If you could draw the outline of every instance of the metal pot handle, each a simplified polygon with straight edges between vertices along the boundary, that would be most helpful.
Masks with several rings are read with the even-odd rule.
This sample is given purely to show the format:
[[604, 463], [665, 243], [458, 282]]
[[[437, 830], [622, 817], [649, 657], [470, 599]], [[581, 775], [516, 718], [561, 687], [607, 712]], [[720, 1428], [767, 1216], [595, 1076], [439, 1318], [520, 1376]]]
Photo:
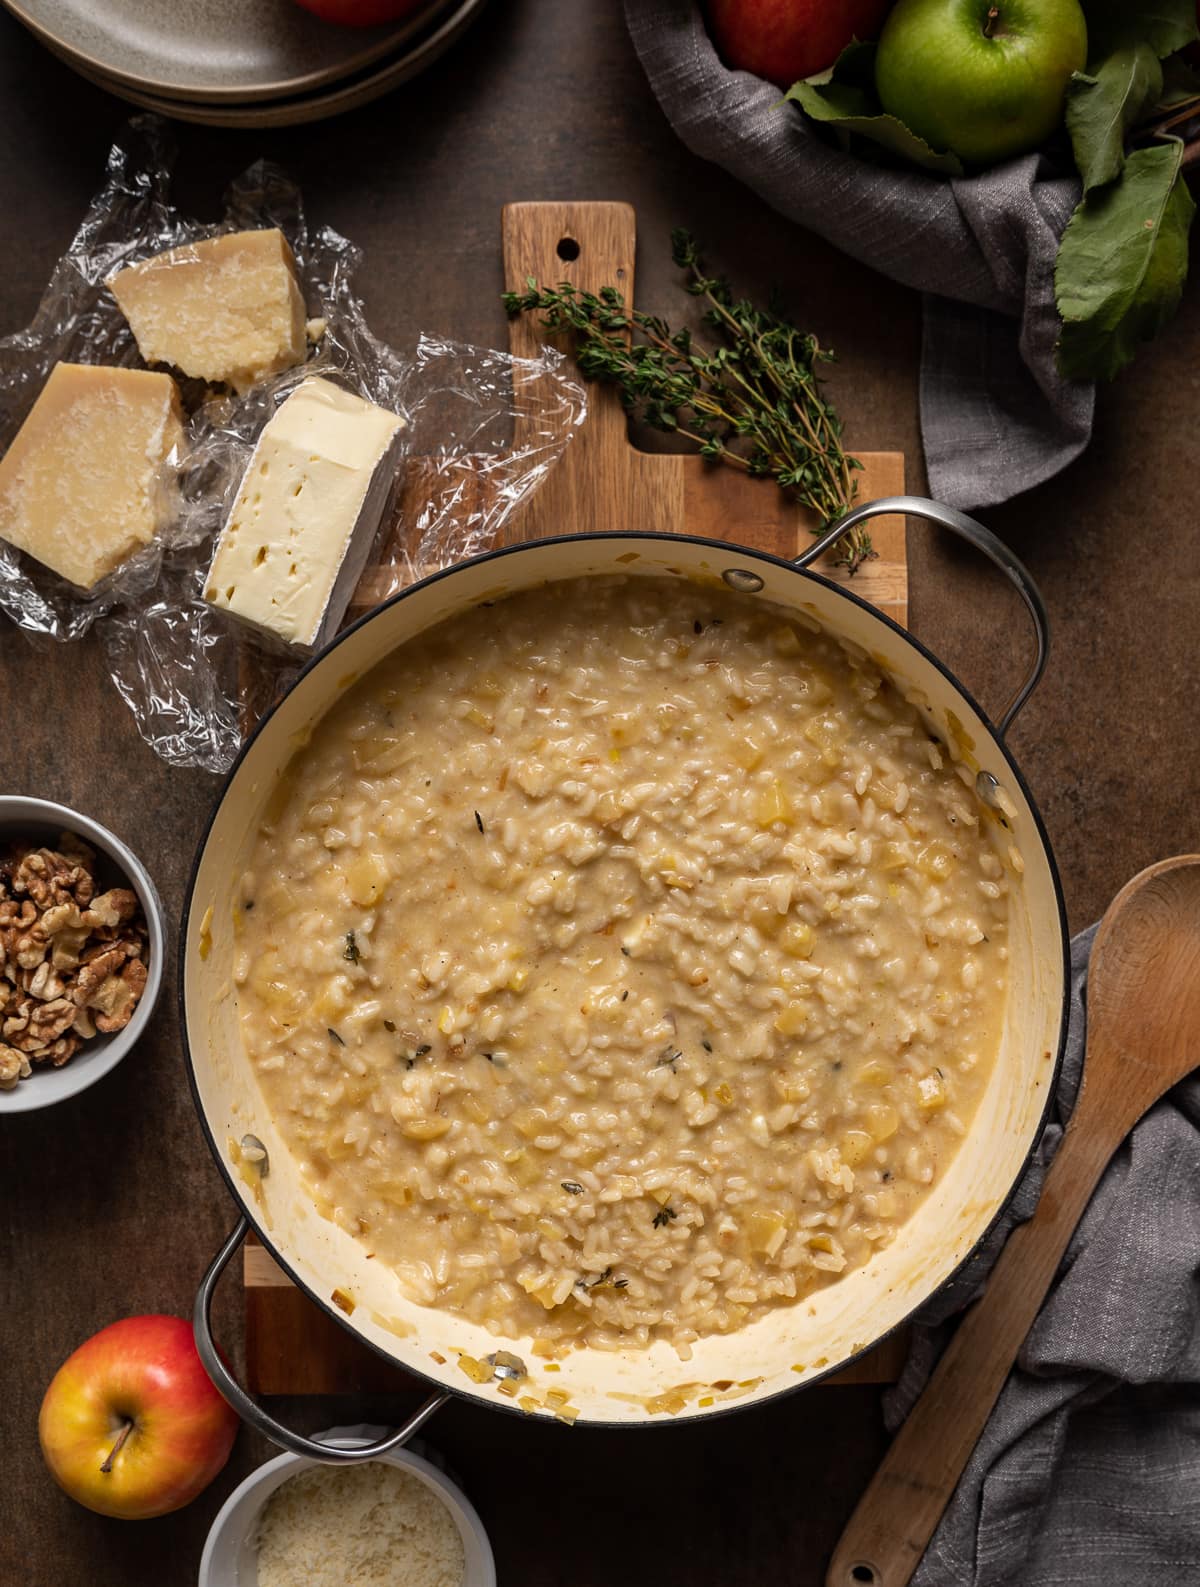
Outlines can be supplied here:
[[839, 520], [795, 560], [797, 567], [806, 568], [851, 529], [873, 517], [888, 514], [901, 514], [922, 519], [952, 532], [978, 549], [1009, 579], [1022, 599], [1034, 626], [1036, 638], [1036, 653], [1028, 674], [1001, 714], [996, 731], [997, 737], [1003, 739], [1012, 723], [1038, 684], [1044, 672], [1049, 648], [1049, 624], [1041, 594], [1025, 566], [993, 532], [965, 513], [929, 499], [912, 496], [896, 496], [873, 501], [854, 508]]
[[443, 1391], [433, 1394], [393, 1433], [383, 1439], [353, 1448], [334, 1447], [294, 1432], [272, 1418], [237, 1382], [217, 1350], [211, 1328], [211, 1305], [217, 1283], [226, 1266], [249, 1233], [249, 1222], [242, 1216], [215, 1257], [199, 1287], [193, 1313], [194, 1338], [200, 1359], [215, 1387], [244, 1421], [285, 1450], [326, 1464], [343, 1465], [376, 1458], [405, 1444], [451, 1396]]

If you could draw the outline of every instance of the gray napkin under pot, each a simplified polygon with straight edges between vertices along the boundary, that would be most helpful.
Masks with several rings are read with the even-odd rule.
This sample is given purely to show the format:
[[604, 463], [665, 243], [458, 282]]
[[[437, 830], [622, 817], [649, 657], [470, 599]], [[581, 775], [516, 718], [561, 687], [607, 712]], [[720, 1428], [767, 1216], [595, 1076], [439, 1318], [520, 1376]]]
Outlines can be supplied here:
[[[1149, 1587], [1200, 1582], [1200, 1075], [1194, 1075], [1145, 1115], [1109, 1165], [913, 1583], [915, 1587]], [[947, 1335], [945, 1321], [976, 1297], [1009, 1231], [1034, 1210], [1044, 1174], [1075, 1100], [1082, 1066], [1086, 1021], [1086, 973], [1094, 926], [1072, 942], [1072, 999], [1068, 1039], [1050, 1123], [1007, 1214], [979, 1254], [923, 1309], [903, 1377], [884, 1399], [887, 1423], [898, 1427], [923, 1388]]]

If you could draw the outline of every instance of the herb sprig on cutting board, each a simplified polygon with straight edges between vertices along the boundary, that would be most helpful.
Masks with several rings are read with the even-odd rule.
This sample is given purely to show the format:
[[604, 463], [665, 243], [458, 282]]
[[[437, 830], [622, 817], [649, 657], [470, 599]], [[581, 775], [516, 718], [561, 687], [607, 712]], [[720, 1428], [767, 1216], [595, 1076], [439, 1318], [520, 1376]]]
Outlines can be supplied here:
[[[672, 233], [672, 260], [685, 273], [687, 292], [705, 302], [704, 323], [714, 336], [706, 346], [686, 328], [675, 330], [662, 318], [631, 309], [615, 286], [588, 293], [565, 281], [549, 288], [528, 277], [526, 291], [503, 294], [507, 314], [536, 313], [545, 330], [571, 333], [577, 363], [585, 378], [613, 386], [626, 412], [645, 425], [693, 442], [703, 457], [776, 482], [814, 515], [818, 534], [849, 509], [855, 494], [855, 474], [862, 464], [843, 449], [841, 422], [820, 380], [819, 367], [834, 360], [813, 334], [800, 331], [775, 304], [765, 309], [735, 296], [725, 278], [707, 274], [697, 243], [688, 232]], [[845, 538], [841, 562], [852, 572], [874, 553], [867, 532], [858, 528]]]

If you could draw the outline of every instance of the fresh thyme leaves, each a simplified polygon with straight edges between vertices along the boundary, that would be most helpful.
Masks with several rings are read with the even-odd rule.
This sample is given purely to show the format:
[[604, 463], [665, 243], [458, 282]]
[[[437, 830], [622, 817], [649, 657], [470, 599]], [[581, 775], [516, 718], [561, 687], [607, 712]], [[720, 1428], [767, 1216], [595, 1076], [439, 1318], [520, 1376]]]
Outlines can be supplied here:
[[385, 1030], [389, 1033], [395, 1033], [396, 1029], [395, 1022], [389, 1019], [384, 1019], [383, 1023]]
[[586, 1291], [592, 1291], [607, 1286], [617, 1290], [624, 1290], [628, 1285], [629, 1280], [624, 1278], [612, 1278], [613, 1269], [610, 1265], [598, 1276], [590, 1281], [585, 1275], [575, 1280], [575, 1288]]
[[565, 1192], [571, 1195], [578, 1195], [583, 1194], [584, 1187], [577, 1182], [571, 1181], [563, 1181], [560, 1186]]
[[[685, 274], [688, 293], [705, 301], [704, 323], [715, 335], [711, 351], [695, 340], [688, 328], [673, 332], [664, 319], [627, 308], [623, 294], [610, 285], [588, 294], [566, 281], [551, 289], [528, 277], [526, 292], [502, 295], [508, 316], [537, 312], [545, 329], [574, 333], [576, 361], [585, 378], [614, 385], [624, 408], [640, 422], [696, 443], [702, 456], [774, 480], [817, 517], [817, 533], [848, 511], [855, 493], [854, 471], [862, 466], [844, 451], [838, 415], [823, 390], [817, 367], [833, 358], [812, 335], [799, 331], [776, 306], [763, 309], [734, 296], [725, 278], [707, 275], [697, 242], [684, 230], [672, 232], [672, 260]], [[852, 572], [873, 554], [868, 533], [858, 528], [843, 540], [841, 561]]]
[[705, 1052], [710, 1054], [714, 1051], [711, 1042], [706, 1039], [702, 1039], [701, 1045]]
[[339, 1046], [345, 1047], [345, 1041], [334, 1028], [328, 1026], [327, 1035]]
[[654, 1228], [663, 1228], [676, 1219], [678, 1215], [675, 1209], [669, 1206], [664, 1206], [655, 1213], [652, 1222]]
[[669, 1067], [672, 1073], [676, 1073], [676, 1063], [684, 1056], [680, 1049], [668, 1045], [659, 1055], [655, 1064], [654, 1068]]
[[355, 932], [351, 930], [345, 934], [345, 945], [342, 957], [348, 961], [358, 964], [361, 959], [360, 951], [357, 945]]
[[474, 818], [478, 831], [482, 836], [485, 832], [485, 825], [479, 810], [474, 810]]
[[413, 1069], [418, 1060], [428, 1055], [432, 1050], [431, 1044], [426, 1043], [414, 1046], [402, 1047], [399, 1055], [408, 1070]]

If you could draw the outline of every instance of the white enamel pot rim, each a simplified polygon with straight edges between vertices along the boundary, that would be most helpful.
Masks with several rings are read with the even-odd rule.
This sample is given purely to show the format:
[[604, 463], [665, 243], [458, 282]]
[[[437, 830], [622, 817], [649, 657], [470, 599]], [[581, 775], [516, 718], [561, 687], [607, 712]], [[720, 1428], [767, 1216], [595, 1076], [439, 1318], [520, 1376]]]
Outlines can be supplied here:
[[[434, 613], [388, 644], [388, 650], [436, 625], [449, 612], [480, 606], [504, 593], [599, 571], [668, 573], [693, 582], [736, 574], [764, 581], [764, 599], [822, 614], [831, 631], [876, 641], [899, 676], [916, 672], [921, 687], [949, 702], [938, 718], [935, 697], [926, 714], [956, 731], [967, 722], [978, 750], [981, 794], [1001, 781], [1021, 820], [1020, 844], [1030, 898], [1024, 950], [1012, 939], [1014, 993], [1021, 959], [1030, 981], [1008, 1003], [1032, 1008], [1033, 1030], [1018, 1033], [1005, 1092], [983, 1118], [997, 1085], [991, 1083], [968, 1137], [946, 1171], [945, 1210], [937, 1206], [939, 1186], [901, 1233], [929, 1218], [912, 1241], [918, 1257], [899, 1282], [886, 1254], [809, 1299], [809, 1303], [854, 1290], [856, 1300], [835, 1311], [807, 1327], [837, 1341], [828, 1355], [786, 1368], [777, 1361], [739, 1398], [710, 1397], [661, 1423], [720, 1415], [790, 1393], [843, 1368], [905, 1323], [973, 1254], [1004, 1210], [1037, 1145], [1052, 1100], [1065, 1038], [1069, 996], [1069, 948], [1062, 891], [1043, 822], [1003, 734], [1041, 677], [1048, 643], [1044, 608], [1028, 573], [1002, 542], [964, 513], [919, 498], [899, 497], [858, 507], [793, 563], [731, 542], [631, 531], [569, 535], [502, 548], [428, 576], [362, 618], [313, 659], [246, 741], [217, 801], [195, 857], [182, 920], [179, 997], [189, 1081], [205, 1138], [242, 1214], [199, 1287], [194, 1313], [197, 1347], [215, 1385], [246, 1420], [281, 1447], [328, 1463], [371, 1458], [405, 1443], [451, 1395], [521, 1415], [515, 1403], [452, 1374], [456, 1354], [471, 1353], [435, 1334], [443, 1362], [431, 1369], [427, 1338], [410, 1341], [361, 1304], [351, 1317], [332, 1302], [354, 1242], [307, 1205], [281, 1204], [313, 1250], [338, 1240], [337, 1261], [312, 1262], [299, 1242], [286, 1238], [227, 1159], [220, 1142], [237, 1134], [232, 1122], [211, 1115], [205, 1089], [220, 1099], [218, 1070], [234, 1071], [243, 1086], [247, 1067], [236, 1039], [214, 1042], [212, 1005], [233, 1000], [200, 947], [214, 920], [215, 881], [227, 903], [237, 862], [228, 844], [245, 841], [257, 822], [244, 822], [237, 798], [266, 798], [250, 773], [276, 756], [271, 786], [295, 750], [297, 723], [312, 724], [359, 674], [328, 682], [356, 649], [376, 664], [370, 645], [403, 624], [422, 600]], [[244, 1391], [220, 1356], [211, 1336], [210, 1312], [217, 1281], [251, 1228], [285, 1273], [333, 1319], [395, 1365], [430, 1382], [436, 1391], [389, 1437], [361, 1450], [336, 1451], [285, 1428]], [[899, 512], [922, 518], [966, 538], [992, 560], [1017, 588], [1035, 624], [1038, 653], [1029, 674], [996, 727], [949, 669], [923, 645], [852, 591], [812, 572], [807, 565], [852, 526], [877, 514]], [[588, 1383], [574, 1396], [585, 1400], [579, 1423], [607, 1426], [653, 1425], [655, 1416], [628, 1408], [635, 1396]], [[645, 1379], [650, 1352], [617, 1355], [582, 1350], [565, 1359], [554, 1388], [583, 1367], [628, 1385]], [[746, 1372], [711, 1370], [705, 1359], [688, 1364], [716, 1388], [727, 1378], [744, 1389]], [[289, 1153], [272, 1151], [266, 1188], [293, 1171]], [[448, 1332], [475, 1328], [445, 1314], [414, 1307]], [[779, 1309], [803, 1334], [802, 1311], [818, 1315], [814, 1303]], [[698, 1343], [733, 1354], [743, 1333]], [[796, 1347], [786, 1338], [768, 1341], [775, 1352]], [[479, 1356], [498, 1344], [468, 1341]], [[996, 1073], [1005, 1068], [1008, 1025]], [[302, 713], [310, 691], [314, 701], [310, 716]], [[255, 1134], [271, 1127], [265, 1114]], [[675, 1378], [688, 1375], [676, 1360]]]

